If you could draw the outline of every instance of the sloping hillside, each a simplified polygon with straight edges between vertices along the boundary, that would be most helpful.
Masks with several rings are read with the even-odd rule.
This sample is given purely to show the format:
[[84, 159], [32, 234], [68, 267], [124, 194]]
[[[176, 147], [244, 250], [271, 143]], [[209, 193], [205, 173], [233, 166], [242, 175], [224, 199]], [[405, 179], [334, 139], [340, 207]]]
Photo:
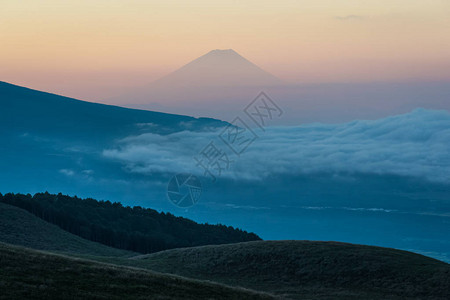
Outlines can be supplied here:
[[268, 295], [247, 290], [229, 287], [209, 282], [188, 279], [172, 275], [162, 274], [144, 270], [110, 265], [31, 250], [0, 243], [0, 299], [137, 299], [274, 299]]
[[450, 265], [434, 259], [413, 253], [393, 249], [333, 242], [289, 241], [259, 241], [244, 243], [170, 250], [134, 258], [134, 264], [158, 271], [176, 274], [201, 279], [210, 279], [215, 281], [274, 293], [300, 299], [447, 299], [450, 294]]
[[0, 195], [0, 202], [15, 206], [24, 209], [38, 217], [82, 238], [116, 248], [143, 253], [149, 253], [168, 249], [193, 246], [242, 242], [246, 241], [261, 240], [256, 234], [236, 229], [230, 226], [204, 224], [200, 224], [188, 219], [175, 216], [169, 213], [160, 213], [152, 209], [147, 209], [140, 207], [125, 207], [120, 203], [66, 196], [61, 194], [55, 195], [47, 193], [38, 193], [33, 196], [20, 194], [10, 194]]
[[[103, 154], [103, 150], [112, 148], [124, 138], [144, 134], [152, 134], [163, 135], [186, 130], [195, 131], [207, 131], [228, 124], [218, 120], [207, 118], [195, 118], [187, 116], [132, 109], [83, 101], [21, 87], [0, 81], [0, 168], [9, 172], [0, 172], [0, 192], [21, 191], [32, 193], [42, 190], [72, 192], [81, 191], [90, 196], [102, 190], [110, 191], [113, 184], [122, 193], [128, 196], [130, 176], [115, 160], [106, 158]], [[116, 196], [118, 192], [112, 192], [104, 197]], [[161, 175], [155, 174], [155, 178]]]
[[23, 246], [34, 249], [61, 252], [80, 255], [113, 256], [129, 256], [134, 254], [132, 252], [113, 248], [97, 243], [86, 240], [63, 230], [58, 227], [43, 220], [22, 209], [2, 203], [0, 201], [0, 242]]
[[48, 138], [59, 138], [67, 140], [79, 140], [85, 142], [91, 142], [109, 141], [113, 138], [118, 138], [133, 134], [145, 132], [150, 132], [163, 134], [188, 129], [199, 130], [210, 127], [223, 126], [224, 122], [208, 118], [197, 118], [151, 111], [139, 110], [82, 101], [53, 94], [38, 91], [6, 83], [0, 81], [0, 131], [33, 135]]

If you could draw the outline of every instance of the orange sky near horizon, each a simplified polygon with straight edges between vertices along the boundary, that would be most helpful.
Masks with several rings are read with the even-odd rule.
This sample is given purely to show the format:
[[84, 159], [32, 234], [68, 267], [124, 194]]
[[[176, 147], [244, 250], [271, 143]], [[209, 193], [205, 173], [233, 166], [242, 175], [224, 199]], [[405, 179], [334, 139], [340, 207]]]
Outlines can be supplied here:
[[216, 1], [196, 0], [192, 1], [96, 0], [63, 1], [57, 0], [0, 0], [0, 80], [88, 100], [97, 100], [113, 96], [123, 88], [144, 85], [176, 69], [213, 49], [232, 49], [269, 72], [287, 81], [301, 83], [395, 81], [450, 81], [450, 0], [354, 0]]

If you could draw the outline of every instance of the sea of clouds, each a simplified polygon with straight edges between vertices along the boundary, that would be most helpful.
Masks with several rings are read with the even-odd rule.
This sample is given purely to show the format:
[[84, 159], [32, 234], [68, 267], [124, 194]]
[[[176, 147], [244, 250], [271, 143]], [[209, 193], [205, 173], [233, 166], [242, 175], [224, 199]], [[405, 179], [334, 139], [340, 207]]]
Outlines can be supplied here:
[[219, 148], [226, 152], [232, 162], [228, 170], [223, 170], [220, 176], [239, 179], [259, 180], [271, 175], [291, 175], [318, 173], [343, 174], [349, 173], [389, 174], [422, 178], [431, 181], [445, 183], [450, 183], [450, 113], [446, 111], [417, 109], [409, 113], [376, 120], [359, 120], [341, 124], [307, 124], [299, 126], [279, 127], [268, 127], [263, 131], [255, 129], [258, 138], [239, 156], [233, 154], [219, 138], [220, 132], [201, 132], [185, 131], [167, 135], [160, 135], [148, 133], [137, 136], [131, 136], [119, 141], [112, 147], [103, 151], [104, 158], [122, 162], [127, 172], [147, 174], [162, 172], [173, 173], [187, 172], [199, 175], [204, 174], [204, 170], [196, 164], [194, 157], [212, 141]]

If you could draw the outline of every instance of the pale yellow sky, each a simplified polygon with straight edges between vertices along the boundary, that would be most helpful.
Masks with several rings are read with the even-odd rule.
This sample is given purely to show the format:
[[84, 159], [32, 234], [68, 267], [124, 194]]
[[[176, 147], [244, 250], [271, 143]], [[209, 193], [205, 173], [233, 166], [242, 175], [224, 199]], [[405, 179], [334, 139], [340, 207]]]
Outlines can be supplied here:
[[7, 81], [87, 99], [100, 99], [116, 92], [121, 87], [145, 84], [176, 69], [193, 59], [213, 49], [232, 49], [276, 76], [288, 81], [305, 83], [327, 82], [439, 80], [450, 81], [450, 0], [362, 0], [210, 1], [89, 0], [68, 1], [54, 0], [0, 0], [0, 80]]

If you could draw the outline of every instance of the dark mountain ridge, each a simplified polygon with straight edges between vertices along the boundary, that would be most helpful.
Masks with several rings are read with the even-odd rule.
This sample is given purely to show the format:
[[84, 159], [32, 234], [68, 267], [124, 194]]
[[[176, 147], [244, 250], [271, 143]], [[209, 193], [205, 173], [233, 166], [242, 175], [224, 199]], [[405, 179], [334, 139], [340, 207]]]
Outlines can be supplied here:
[[[132, 109], [109, 105], [88, 102], [26, 88], [0, 81], [0, 132], [14, 134], [33, 134], [46, 137], [56, 137], [67, 140], [94, 141], [109, 141], [113, 138], [118, 138], [141, 132], [146, 128], [151, 132], [163, 134], [185, 130], [199, 130], [223, 126], [227, 123], [209, 118], [197, 118], [151, 111]], [[146, 124], [151, 126], [141, 126]]]

